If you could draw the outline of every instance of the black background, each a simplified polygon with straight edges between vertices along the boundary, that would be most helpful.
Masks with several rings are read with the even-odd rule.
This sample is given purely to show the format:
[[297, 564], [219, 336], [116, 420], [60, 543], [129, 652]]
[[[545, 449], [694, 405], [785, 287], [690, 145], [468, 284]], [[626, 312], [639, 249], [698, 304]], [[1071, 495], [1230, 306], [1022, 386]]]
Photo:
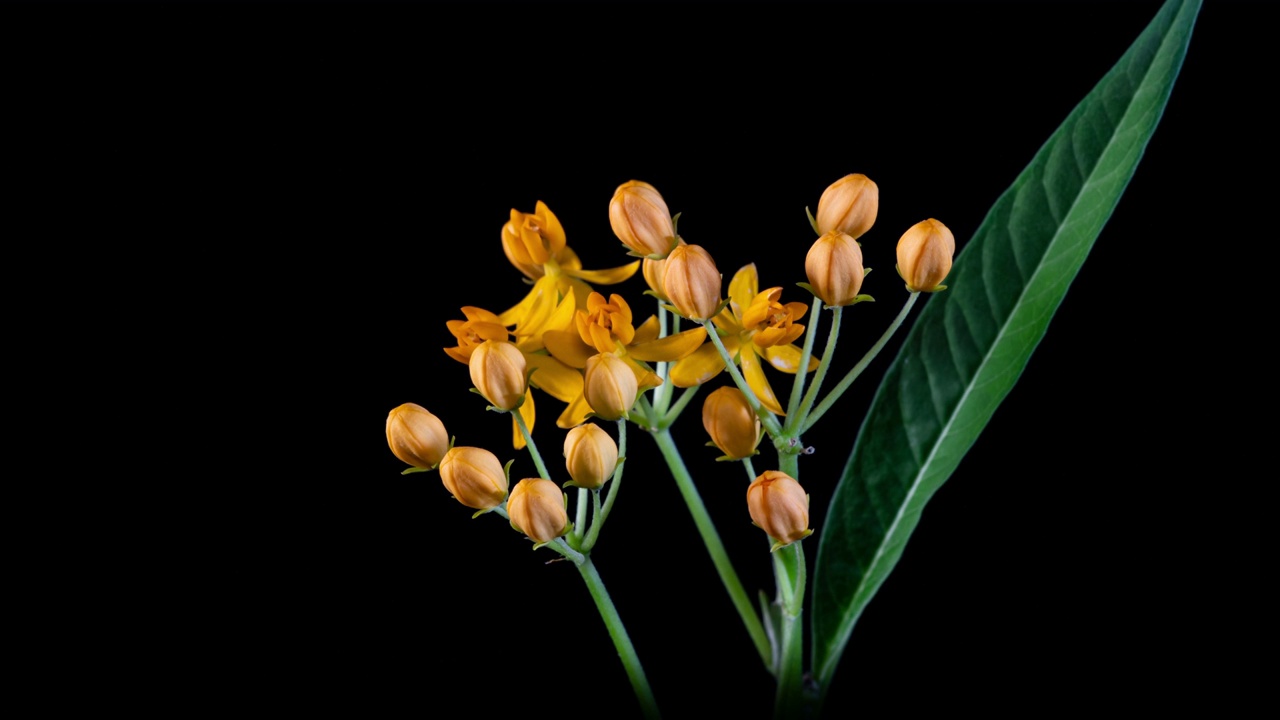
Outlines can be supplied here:
[[[163, 615], [166, 655], [154, 666], [181, 706], [454, 716], [460, 702], [482, 717], [520, 712], [638, 717], [627, 680], [578, 574], [491, 516], [473, 520], [431, 474], [403, 476], [383, 437], [387, 411], [413, 401], [437, 413], [460, 444], [482, 445], [515, 462], [513, 478], [534, 475], [532, 462], [510, 450], [510, 423], [470, 392], [467, 370], [442, 352], [464, 304], [505, 310], [527, 289], [503, 256], [498, 234], [510, 211], [547, 202], [588, 269], [625, 263], [605, 212], [615, 186], [632, 178], [654, 183], [680, 218], [681, 235], [711, 251], [726, 279], [747, 262], [796, 301], [811, 233], [804, 216], [827, 184], [849, 172], [867, 173], [881, 188], [880, 218], [863, 240], [872, 303], [847, 312], [835, 368], [849, 368], [896, 313], [905, 295], [893, 271], [893, 244], [908, 226], [929, 216], [945, 221], [963, 247], [997, 197], [1154, 16], [1159, 3], [907, 3], [879, 4], [139, 5], [37, 18], [47, 28], [65, 20], [93, 44], [68, 53], [90, 122], [79, 136], [85, 185], [137, 178], [103, 216], [194, 257], [175, 277], [208, 341], [191, 349], [216, 369], [196, 379], [200, 399], [225, 412], [216, 443], [240, 459], [200, 488], [213, 520], [175, 563], [158, 563], [150, 577], [179, 588]], [[905, 710], [1085, 711], [1108, 699], [1130, 709], [1222, 701], [1235, 679], [1211, 675], [1206, 651], [1228, 616], [1204, 610], [1215, 562], [1233, 554], [1227, 494], [1204, 490], [1239, 476], [1224, 440], [1234, 416], [1209, 404], [1250, 367], [1217, 368], [1216, 347], [1230, 337], [1235, 291], [1265, 282], [1236, 242], [1258, 245], [1247, 140], [1262, 122], [1253, 106], [1269, 56], [1261, 41], [1275, 13], [1258, 3], [1210, 3], [1202, 11], [1181, 76], [1137, 172], [1021, 378], [954, 475], [931, 501], [898, 566], [857, 624], [829, 698], [830, 717], [880, 717]], [[773, 691], [650, 439], [633, 426], [623, 494], [594, 555], [668, 716], [769, 717]], [[687, 461], [748, 591], [772, 588], [769, 558], [744, 506], [745, 473], [706, 447], [696, 401], [675, 427]], [[817, 449], [801, 466], [817, 529], [867, 403], [897, 344], [892, 344], [806, 442]], [[554, 473], [560, 471], [559, 402], [541, 395], [535, 436]], [[618, 287], [642, 319], [653, 310], [640, 275]], [[812, 565], [818, 536], [804, 542]]]

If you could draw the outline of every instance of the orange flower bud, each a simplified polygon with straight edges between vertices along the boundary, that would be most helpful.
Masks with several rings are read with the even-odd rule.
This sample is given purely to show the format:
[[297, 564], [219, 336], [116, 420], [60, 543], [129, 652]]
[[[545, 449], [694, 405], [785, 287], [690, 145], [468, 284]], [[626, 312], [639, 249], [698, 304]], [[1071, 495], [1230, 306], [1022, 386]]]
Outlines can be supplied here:
[[509, 221], [502, 228], [502, 247], [509, 261], [526, 276], [535, 280], [544, 275], [543, 264], [558, 257], [565, 248], [566, 238], [564, 231], [557, 218], [542, 201], [537, 201], [534, 213], [530, 214], [511, 209]]
[[738, 460], [754, 455], [760, 438], [761, 423], [758, 417], [751, 408], [744, 393], [735, 386], [723, 386], [711, 393], [704, 402], [702, 412], [702, 421], [705, 429], [712, 441], [729, 459]]
[[862, 251], [856, 240], [851, 235], [838, 231], [831, 231], [822, 235], [811, 247], [806, 257], [805, 266], [809, 284], [827, 306], [846, 306], [856, 301], [865, 275]]
[[567, 471], [576, 486], [591, 489], [599, 488], [612, 477], [618, 462], [618, 449], [616, 443], [606, 431], [593, 423], [587, 423], [573, 428], [567, 433], [564, 444]]
[[637, 255], [643, 256], [656, 255], [665, 257], [675, 241], [675, 232], [670, 212], [663, 198], [653, 186], [643, 182], [633, 180], [618, 186], [610, 203], [609, 214], [611, 226], [616, 236]]
[[824, 234], [836, 231], [846, 234], [856, 239], [865, 233], [875, 222], [878, 212], [878, 186], [863, 174], [849, 174], [830, 185], [823, 193], [819, 201], [816, 219], [819, 233]]
[[389, 412], [386, 424], [386, 435], [391, 451], [397, 458], [411, 466], [419, 468], [432, 468], [438, 465], [449, 448], [449, 439], [442, 420], [416, 403], [404, 403]]
[[810, 535], [813, 531], [809, 529], [808, 496], [798, 482], [785, 473], [769, 470], [757, 477], [750, 485], [747, 492], [748, 510], [753, 521], [775, 540], [774, 549], [787, 545]]
[[586, 401], [596, 415], [606, 420], [618, 420], [627, 414], [636, 401], [638, 393], [638, 383], [635, 373], [626, 361], [611, 353], [601, 353], [588, 358], [585, 365], [583, 394]]
[[930, 218], [914, 225], [903, 234], [897, 245], [897, 270], [906, 282], [907, 289], [912, 292], [933, 292], [945, 289], [940, 283], [945, 279], [951, 269], [955, 248], [954, 236], [946, 226], [937, 220]]
[[450, 449], [438, 465], [443, 484], [453, 497], [465, 506], [486, 511], [499, 505], [507, 495], [508, 481], [503, 466], [494, 454], [482, 448], [458, 446]]
[[[663, 284], [663, 279], [665, 276], [667, 260], [656, 260], [647, 258], [643, 260], [642, 269], [643, 277], [650, 288], [661, 300], [668, 301]], [[682, 239], [678, 239], [678, 246], [687, 244]]]
[[563, 491], [553, 482], [539, 477], [520, 480], [512, 490], [507, 503], [507, 510], [512, 526], [537, 543], [547, 543], [566, 533], [569, 527]]
[[675, 248], [667, 258], [663, 283], [666, 297], [684, 317], [696, 320], [710, 319], [719, 307], [722, 278], [710, 254], [699, 245], [683, 245]]
[[494, 407], [508, 411], [520, 406], [527, 390], [526, 361], [522, 352], [512, 343], [499, 340], [486, 340], [474, 349], [469, 360], [470, 377], [475, 387]]

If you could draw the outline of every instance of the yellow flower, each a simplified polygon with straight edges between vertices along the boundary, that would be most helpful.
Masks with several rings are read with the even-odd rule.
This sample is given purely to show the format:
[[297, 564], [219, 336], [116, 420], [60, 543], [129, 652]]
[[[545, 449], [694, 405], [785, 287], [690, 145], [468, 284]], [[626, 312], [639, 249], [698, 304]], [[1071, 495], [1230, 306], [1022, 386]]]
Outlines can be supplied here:
[[540, 544], [548, 543], [565, 534], [571, 527], [567, 515], [563, 491], [552, 481], [540, 478], [526, 478], [518, 482], [512, 490], [508, 499], [507, 509], [512, 527], [523, 533], [529, 538]]
[[578, 487], [592, 489], [598, 488], [611, 479], [618, 464], [618, 448], [616, 443], [608, 433], [596, 424], [589, 422], [569, 430], [564, 441], [563, 452], [566, 459], [566, 468], [574, 484]]
[[761, 421], [751, 408], [743, 392], [734, 385], [719, 387], [704, 400], [702, 412], [703, 425], [713, 444], [722, 451], [727, 459], [739, 460], [756, 454], [756, 448], [761, 438]]
[[[544, 331], [543, 341], [552, 358], [571, 368], [585, 369], [589, 358], [602, 353], [616, 354], [632, 368], [640, 392], [661, 384], [661, 380], [645, 363], [678, 360], [694, 352], [705, 341], [705, 329], [698, 327], [659, 339], [659, 323], [656, 316], [651, 316], [638, 328], [633, 325], [633, 315], [628, 303], [619, 295], [613, 293], [607, 301], [599, 292], [592, 292], [588, 297], [585, 309], [576, 311], [573, 329]], [[581, 398], [582, 387], [579, 383], [578, 394], [558, 423], [561, 428], [574, 427], [582, 422], [591, 408]]]
[[[802, 351], [793, 341], [804, 331], [804, 326], [796, 324], [807, 308], [801, 303], [780, 304], [781, 287], [758, 291], [758, 280], [755, 264], [749, 264], [738, 271], [731, 281], [729, 291], [730, 303], [712, 320], [721, 333], [721, 339], [729, 355], [735, 358], [747, 383], [764, 406], [777, 415], [785, 414], [764, 373], [762, 360], [779, 370], [793, 374], [798, 372]], [[677, 362], [671, 369], [671, 380], [678, 387], [689, 387], [707, 382], [725, 369], [724, 362], [715, 346], [708, 342]], [[808, 371], [816, 370], [821, 360], [811, 356]]]
[[386, 435], [390, 449], [397, 458], [411, 466], [424, 469], [436, 467], [449, 448], [449, 437], [441, 420], [423, 407], [415, 403], [403, 403], [389, 413], [386, 423]]
[[[459, 344], [444, 351], [466, 365], [477, 347], [487, 340], [511, 340], [524, 355], [527, 366], [534, 369], [529, 384], [568, 404], [556, 423], [563, 429], [582, 423], [589, 409], [582, 397], [582, 373], [546, 354], [542, 339], [548, 330], [568, 330], [573, 326], [575, 311], [585, 307], [592, 288], [586, 283], [615, 284], [630, 278], [640, 268], [640, 261], [604, 270], [583, 270], [580, 259], [566, 243], [566, 235], [558, 219], [540, 200], [533, 214], [513, 210], [501, 233], [504, 253], [513, 266], [534, 283], [533, 287], [517, 304], [499, 314], [474, 306], [461, 308], [467, 320], [450, 320], [447, 325]], [[518, 411], [532, 432], [536, 417], [534, 395], [529, 393]], [[526, 445], [514, 416], [512, 420], [513, 446], [520, 450]]]

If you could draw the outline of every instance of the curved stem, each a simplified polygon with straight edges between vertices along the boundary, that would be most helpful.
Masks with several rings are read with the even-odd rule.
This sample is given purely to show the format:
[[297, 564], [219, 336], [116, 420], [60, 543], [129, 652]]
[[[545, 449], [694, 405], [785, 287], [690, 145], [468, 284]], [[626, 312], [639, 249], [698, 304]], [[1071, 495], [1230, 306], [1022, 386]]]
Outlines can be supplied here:
[[[613, 476], [609, 484], [610, 488], [602, 509], [598, 507], [593, 515], [591, 527], [582, 545], [583, 551], [588, 552], [593, 548], [598, 538], [602, 526], [610, 513], [619, 491], [623, 473], [627, 449], [626, 418], [617, 420], [619, 436], [618, 444], [619, 450], [619, 457], [624, 460], [616, 468]], [[598, 491], [595, 495], [595, 502], [599, 504], [599, 494]]]
[[771, 668], [771, 649], [768, 637], [760, 620], [732, 565], [724, 546], [674, 442], [668, 429], [663, 429], [653, 434], [687, 505], [714, 565], [766, 668]]
[[561, 537], [550, 542], [545, 545], [570, 560], [576, 565], [580, 566], [589, 560], [587, 556], [576, 551]]
[[816, 399], [826, 375], [832, 364], [839, 333], [842, 317], [843, 307], [837, 306], [832, 309], [833, 315], [828, 338], [823, 350], [824, 356], [813, 381], [804, 395], [803, 402], [798, 412], [788, 418], [787, 430], [794, 430], [802, 426]]
[[756, 472], [755, 472], [753, 463], [750, 457], [742, 458], [742, 462], [747, 473], [749, 482], [753, 482], [757, 476]]
[[659, 428], [662, 429], [671, 426], [691, 400], [697, 395], [701, 385], [695, 385], [685, 389], [675, 404], [665, 415], [660, 421]]
[[551, 476], [548, 472], [536, 445], [520, 412], [518, 410], [511, 413], [514, 417], [525, 441], [527, 447], [542, 478], [550, 480]]
[[656, 429], [658, 423], [655, 414], [654, 409], [642, 392], [637, 398], [636, 405], [639, 406], [644, 418], [645, 422], [642, 427], [651, 431]]
[[801, 431], [806, 431], [817, 422], [878, 354], [902, 323], [919, 296], [919, 292], [911, 294], [901, 311], [890, 326], [876, 343], [812, 412], [804, 421]]
[[613, 603], [593, 563], [589, 557], [577, 566], [614, 643], [645, 717], [654, 720], [661, 717], [657, 704], [638, 656]]
[[[810, 312], [810, 321], [807, 330], [801, 358], [793, 383], [793, 387], [788, 400], [786, 430], [793, 430], [798, 423], [796, 419], [801, 397], [804, 390], [804, 382], [812, 354], [812, 348], [814, 343], [822, 300], [815, 294]], [[824, 368], [829, 365], [830, 347], [830, 341], [824, 352], [828, 355], [821, 364], [818, 377], [820, 378]], [[833, 323], [839, 322], [833, 318]], [[811, 388], [810, 393], [814, 392]]]
[[752, 408], [768, 431], [771, 437], [778, 437], [781, 433], [781, 428], [773, 414], [767, 409], [763, 407], [755, 393], [747, 383], [725, 348], [712, 322], [708, 320], [702, 323], [706, 329], [708, 335], [719, 352], [724, 363], [735, 383], [744, 394]]

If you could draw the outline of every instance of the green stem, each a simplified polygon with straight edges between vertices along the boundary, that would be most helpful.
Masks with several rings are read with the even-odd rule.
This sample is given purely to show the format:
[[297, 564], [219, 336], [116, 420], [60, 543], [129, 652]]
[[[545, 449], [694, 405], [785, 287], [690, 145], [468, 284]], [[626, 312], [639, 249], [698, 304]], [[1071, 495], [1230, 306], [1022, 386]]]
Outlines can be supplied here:
[[656, 429], [658, 424], [653, 407], [642, 392], [637, 398], [636, 405], [639, 406], [645, 420], [643, 427], [648, 430], [652, 431]]
[[668, 465], [724, 586], [740, 616], [766, 668], [771, 668], [771, 648], [767, 635], [759, 618], [733, 567], [712, 520], [703, 503], [668, 429], [663, 429], [652, 434]]
[[744, 457], [742, 462], [747, 473], [749, 482], [752, 482], [756, 479], [757, 475], [754, 469], [753, 463], [750, 457]]
[[659, 428], [666, 428], [671, 426], [691, 400], [697, 395], [701, 385], [696, 385], [685, 389], [675, 404], [665, 415], [660, 422]]
[[614, 643], [645, 717], [654, 720], [661, 717], [657, 704], [642, 666], [619, 615], [593, 563], [589, 557], [577, 566]]
[[781, 428], [773, 414], [761, 404], [754, 392], [742, 376], [735, 363], [726, 350], [712, 322], [708, 320], [702, 323], [706, 329], [708, 335], [719, 352], [726, 367], [735, 383], [744, 394], [753, 410], [761, 420], [771, 437], [777, 438], [781, 433]]
[[570, 560], [576, 565], [580, 566], [589, 560], [587, 556], [576, 551], [561, 537], [550, 542], [545, 545]]
[[827, 373], [832, 365], [841, 323], [843, 307], [837, 306], [832, 309], [833, 315], [828, 338], [823, 350], [824, 355], [814, 380], [805, 394], [803, 402], [798, 412], [789, 417], [787, 427], [790, 432], [802, 426], [816, 399]]
[[[664, 381], [655, 392], [655, 406], [660, 414], [665, 414], [670, 404], [671, 397], [674, 392], [670, 385], [669, 378], [670, 367], [671, 363], [666, 361], [659, 361], [657, 365], [657, 374]], [[668, 324], [667, 319], [667, 312], [661, 300], [658, 300], [659, 338], [666, 337]]]
[[[815, 339], [822, 302], [821, 298], [815, 295], [810, 312], [810, 321], [807, 330], [801, 358], [793, 383], [793, 387], [788, 400], [786, 430], [790, 432], [798, 425], [796, 419], [801, 396], [804, 390], [804, 382], [812, 354], [812, 349]], [[825, 352], [829, 355], [821, 364], [819, 374], [829, 364], [830, 344]]]
[[858, 363], [846, 375], [803, 422], [802, 432], [806, 431], [814, 425], [831, 407], [834, 403], [879, 353], [884, 346], [900, 326], [919, 296], [919, 292], [911, 294], [901, 311], [890, 326], [876, 343]]
[[[582, 545], [583, 552], [589, 552], [594, 546], [598, 538], [600, 530], [612, 508], [620, 488], [624, 468], [627, 449], [626, 418], [617, 420], [619, 439], [618, 443], [619, 451], [619, 458], [623, 460], [615, 469], [614, 474], [609, 482], [609, 492], [602, 509], [597, 507], [594, 513], [591, 527]], [[595, 495], [595, 502], [599, 504], [599, 494], [598, 491]]]
[[550, 480], [551, 476], [548, 472], [535, 443], [522, 416], [518, 410], [511, 412], [515, 419], [525, 441], [527, 447], [542, 478]]
[[582, 548], [581, 540], [586, 532], [585, 525], [587, 518], [587, 511], [588, 495], [589, 491], [585, 488], [578, 488], [575, 517], [575, 525], [571, 532], [571, 536], [578, 541], [575, 545]]
[[775, 720], [792, 720], [803, 717], [806, 700], [803, 683], [803, 625], [801, 621], [806, 580], [805, 556], [800, 540], [776, 551], [775, 555], [787, 554], [775, 560], [775, 574], [779, 587], [779, 603], [781, 607], [782, 629], [782, 648], [774, 713]]

